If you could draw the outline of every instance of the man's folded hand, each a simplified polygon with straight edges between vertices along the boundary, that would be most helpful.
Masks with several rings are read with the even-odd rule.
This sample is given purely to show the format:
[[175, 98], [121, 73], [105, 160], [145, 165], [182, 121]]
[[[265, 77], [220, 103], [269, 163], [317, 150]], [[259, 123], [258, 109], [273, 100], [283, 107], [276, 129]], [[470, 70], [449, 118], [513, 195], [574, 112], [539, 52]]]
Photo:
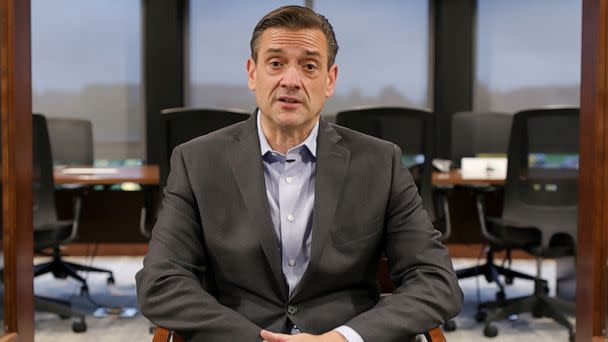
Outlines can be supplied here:
[[292, 335], [278, 333], [274, 333], [266, 330], [261, 330], [260, 336], [267, 342], [349, 342], [341, 334], [336, 331], [332, 331], [325, 333], [321, 335], [314, 335], [303, 333]]

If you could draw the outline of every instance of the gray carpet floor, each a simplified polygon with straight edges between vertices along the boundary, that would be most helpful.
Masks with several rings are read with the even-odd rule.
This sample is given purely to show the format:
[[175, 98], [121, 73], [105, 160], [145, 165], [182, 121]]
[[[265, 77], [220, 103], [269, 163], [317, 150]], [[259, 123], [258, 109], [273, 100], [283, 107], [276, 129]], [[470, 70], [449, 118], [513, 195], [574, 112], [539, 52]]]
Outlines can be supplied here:
[[[76, 334], [71, 331], [71, 319], [63, 320], [52, 314], [44, 313], [35, 313], [35, 338], [36, 342], [57, 341], [73, 342], [80, 341], [92, 342], [97, 341], [151, 341], [151, 336], [148, 331], [150, 324], [140, 313], [131, 318], [123, 318], [111, 315], [103, 318], [95, 318], [92, 314], [96, 307], [80, 294], [80, 285], [75, 281], [54, 279], [50, 274], [35, 279], [35, 294], [70, 300], [73, 306], [87, 313], [86, 321], [88, 328], [87, 332]], [[497, 288], [483, 279], [462, 279], [460, 283], [465, 295], [465, 304], [462, 312], [456, 319], [458, 330], [445, 334], [450, 342], [461, 341], [516, 342], [531, 341], [568, 341], [567, 330], [546, 318], [535, 319], [525, 314], [508, 321], [498, 323], [499, 335], [492, 339], [483, 336], [483, 325], [473, 319], [476, 309], [478, 284], [480, 296], [483, 301], [493, 299]], [[105, 276], [91, 273], [86, 275], [90, 285], [91, 298], [100, 305], [107, 307], [137, 307], [134, 274], [142, 265], [142, 257], [97, 257], [92, 261], [85, 258], [70, 258], [74, 261], [93, 264], [98, 267], [110, 268], [115, 272], [116, 284], [107, 286]], [[507, 297], [526, 295], [532, 293], [532, 285], [529, 281], [515, 280], [514, 284], [507, 287]], [[554, 292], [555, 263], [547, 260], [543, 266], [543, 276], [550, 281], [550, 289]], [[531, 274], [535, 272], [534, 260], [515, 260], [512, 268]], [[454, 265], [456, 269], [477, 264], [475, 259], [456, 259]], [[37, 262], [45, 260], [37, 258]]]

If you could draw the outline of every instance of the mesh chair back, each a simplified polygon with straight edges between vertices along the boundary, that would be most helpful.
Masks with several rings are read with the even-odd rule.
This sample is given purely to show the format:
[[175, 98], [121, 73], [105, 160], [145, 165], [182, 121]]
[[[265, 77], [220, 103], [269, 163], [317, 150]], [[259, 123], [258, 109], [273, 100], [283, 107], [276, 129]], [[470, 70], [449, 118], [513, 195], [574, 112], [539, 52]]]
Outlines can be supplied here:
[[451, 156], [454, 166], [459, 167], [461, 158], [466, 157], [475, 157], [479, 154], [486, 153], [496, 154], [497, 153], [506, 155], [508, 148], [509, 135], [512, 122], [512, 114], [493, 112], [459, 112], [454, 114], [452, 118], [451, 135]]
[[161, 111], [161, 148], [160, 165], [161, 187], [164, 187], [169, 173], [171, 153], [175, 147], [194, 138], [245, 120], [249, 118], [250, 114], [245, 112], [232, 110], [212, 109], [172, 108]]
[[47, 127], [47, 122], [44, 116], [40, 114], [33, 114], [32, 120], [33, 154], [33, 179], [32, 183], [33, 191], [33, 214], [34, 230], [43, 227], [47, 229], [49, 224], [57, 222], [55, 202], [55, 189], [53, 175], [53, 171], [52, 156]]
[[508, 153], [508, 162], [503, 213], [503, 219], [522, 223], [539, 228], [542, 234], [542, 249], [557, 248], [556, 244], [565, 243], [575, 246], [577, 221], [577, 207], [579, 135], [579, 108], [553, 108], [522, 111], [514, 115]]
[[83, 119], [63, 118], [48, 118], [47, 123], [54, 165], [92, 165], [94, 161], [92, 124], [90, 120]]
[[434, 121], [432, 112], [416, 109], [393, 107], [375, 107], [370, 108], [362, 108], [343, 111], [337, 114], [336, 120], [337, 124], [372, 136], [392, 142], [399, 146], [403, 152], [402, 161], [410, 169], [423, 200], [423, 206], [433, 221], [435, 220], [435, 212], [432, 199], [432, 174], [433, 130]]

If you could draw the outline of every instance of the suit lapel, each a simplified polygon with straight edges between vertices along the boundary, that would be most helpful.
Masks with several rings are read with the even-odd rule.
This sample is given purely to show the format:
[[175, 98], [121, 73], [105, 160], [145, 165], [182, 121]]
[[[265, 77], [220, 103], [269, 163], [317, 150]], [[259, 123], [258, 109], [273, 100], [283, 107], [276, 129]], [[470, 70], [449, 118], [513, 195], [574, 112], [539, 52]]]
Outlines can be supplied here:
[[244, 201], [248, 209], [248, 213], [256, 236], [259, 240], [276, 280], [277, 286], [283, 298], [287, 298], [288, 289], [282, 273], [280, 248], [272, 223], [266, 192], [259, 140], [257, 133], [256, 114], [246, 121], [241, 131], [235, 136], [238, 142], [230, 147], [227, 153], [234, 157], [230, 159], [232, 170]]
[[313, 211], [312, 236], [310, 256], [307, 268], [302, 278], [294, 290], [292, 296], [294, 299], [305, 284], [310, 275], [321, 261], [320, 259], [330, 231], [333, 226], [337, 204], [341, 193], [350, 159], [350, 150], [336, 143], [342, 138], [332, 127], [323, 120], [321, 120], [319, 128], [315, 177], [315, 201]]

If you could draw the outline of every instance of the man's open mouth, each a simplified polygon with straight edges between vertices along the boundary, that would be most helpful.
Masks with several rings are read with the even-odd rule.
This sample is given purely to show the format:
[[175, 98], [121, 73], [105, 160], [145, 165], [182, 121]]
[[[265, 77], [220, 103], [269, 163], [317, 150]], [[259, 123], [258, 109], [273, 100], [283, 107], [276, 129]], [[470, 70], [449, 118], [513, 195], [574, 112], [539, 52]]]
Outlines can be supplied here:
[[296, 97], [287, 96], [280, 96], [278, 99], [278, 101], [285, 103], [296, 104], [294, 103], [299, 103], [303, 102], [298, 98]]

